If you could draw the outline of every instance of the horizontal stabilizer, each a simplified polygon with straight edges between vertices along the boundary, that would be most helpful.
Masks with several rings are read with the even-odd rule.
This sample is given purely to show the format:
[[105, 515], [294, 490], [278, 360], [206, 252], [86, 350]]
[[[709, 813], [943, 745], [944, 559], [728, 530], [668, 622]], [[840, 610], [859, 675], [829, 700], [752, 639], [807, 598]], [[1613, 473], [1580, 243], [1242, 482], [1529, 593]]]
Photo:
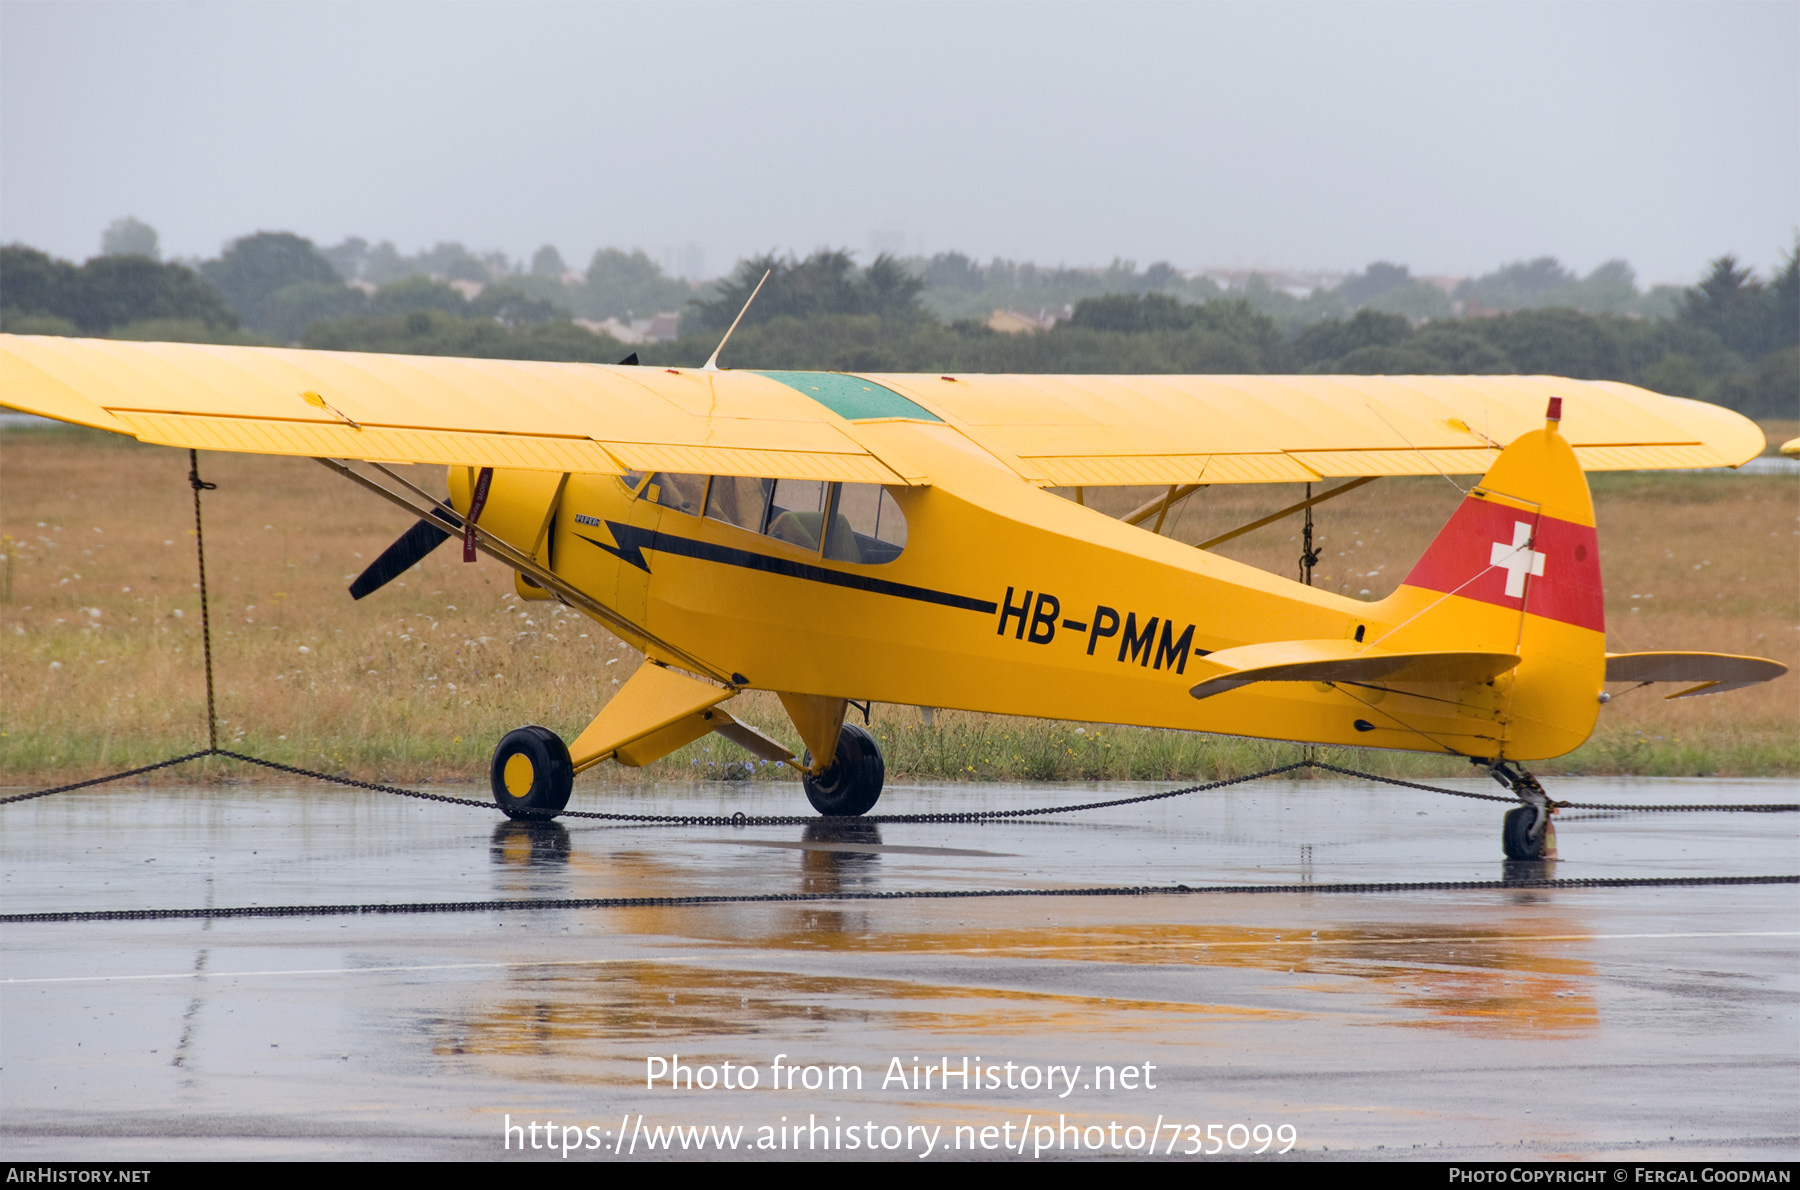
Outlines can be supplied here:
[[1606, 680], [1610, 682], [1669, 682], [1698, 684], [1668, 696], [1670, 699], [1723, 692], [1759, 684], [1781, 676], [1787, 672], [1786, 665], [1764, 658], [1703, 652], [1641, 652], [1606, 655]]
[[1263, 643], [1214, 652], [1196, 663], [1221, 671], [1190, 688], [1193, 698], [1204, 699], [1251, 683], [1276, 681], [1343, 682], [1362, 684], [1483, 683], [1519, 665], [1519, 655], [1501, 652], [1442, 651], [1385, 652], [1348, 640], [1294, 640]]

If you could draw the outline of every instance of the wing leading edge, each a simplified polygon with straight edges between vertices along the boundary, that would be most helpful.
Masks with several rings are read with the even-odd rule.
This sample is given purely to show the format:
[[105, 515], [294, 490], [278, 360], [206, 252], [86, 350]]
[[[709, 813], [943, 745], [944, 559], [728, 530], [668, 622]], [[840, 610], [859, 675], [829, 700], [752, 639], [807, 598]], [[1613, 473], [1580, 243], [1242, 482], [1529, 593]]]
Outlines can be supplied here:
[[1755, 424], [1731, 411], [1618, 383], [1530, 377], [900, 375], [696, 370], [0, 335], [0, 404], [175, 447], [572, 472], [653, 470], [884, 483], [934, 483], [891, 454], [894, 421], [959, 434], [1031, 483], [1054, 485], [1308, 482], [1329, 477], [1484, 472], [1505, 443], [1539, 424], [1548, 396], [1564, 397], [1563, 431], [1587, 470], [1737, 466], [1761, 452], [1764, 438]]

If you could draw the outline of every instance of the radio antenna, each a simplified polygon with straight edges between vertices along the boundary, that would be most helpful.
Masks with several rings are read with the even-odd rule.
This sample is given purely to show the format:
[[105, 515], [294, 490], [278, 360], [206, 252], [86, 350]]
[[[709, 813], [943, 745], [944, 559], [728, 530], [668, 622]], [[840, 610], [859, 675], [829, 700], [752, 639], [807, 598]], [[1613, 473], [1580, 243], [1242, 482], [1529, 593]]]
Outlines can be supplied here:
[[718, 371], [717, 361], [721, 352], [762, 287], [772, 272], [769, 268], [765, 273], [726, 332], [724, 337], [701, 370], [709, 372]]

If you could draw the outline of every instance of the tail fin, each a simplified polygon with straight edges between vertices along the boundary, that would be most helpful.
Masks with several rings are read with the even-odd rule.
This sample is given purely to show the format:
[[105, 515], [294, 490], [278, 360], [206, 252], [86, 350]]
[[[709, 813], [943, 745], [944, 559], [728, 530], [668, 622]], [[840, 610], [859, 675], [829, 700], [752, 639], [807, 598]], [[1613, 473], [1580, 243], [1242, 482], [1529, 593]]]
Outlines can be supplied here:
[[1593, 506], [1584, 473], [1553, 418], [1544, 430], [1527, 433], [1507, 447], [1481, 482], [1471, 491], [1404, 580], [1403, 586], [1444, 593], [1598, 632], [1604, 632], [1604, 604]]
[[1560, 401], [1553, 399], [1546, 428], [1525, 434], [1506, 447], [1478, 485], [1471, 490], [1386, 605], [1395, 627], [1378, 644], [1393, 651], [1444, 649], [1509, 651], [1522, 658], [1513, 673], [1494, 679], [1495, 712], [1509, 758], [1530, 759], [1559, 755], [1584, 743], [1593, 728], [1605, 679], [1604, 602], [1592, 499], [1580, 464], [1558, 428]]

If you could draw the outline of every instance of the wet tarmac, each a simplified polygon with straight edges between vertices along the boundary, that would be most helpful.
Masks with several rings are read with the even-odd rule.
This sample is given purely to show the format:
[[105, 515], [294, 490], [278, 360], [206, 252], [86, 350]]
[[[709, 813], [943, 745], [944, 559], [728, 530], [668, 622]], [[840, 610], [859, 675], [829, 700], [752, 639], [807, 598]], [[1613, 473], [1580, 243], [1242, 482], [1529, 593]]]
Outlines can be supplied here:
[[[294, 1157], [602, 1159], [735, 1156], [1044, 1159], [1161, 1154], [1210, 1161], [1292, 1147], [1291, 1156], [1767, 1160], [1800, 1156], [1800, 887], [1789, 885], [806, 902], [371, 916], [11, 923], [0, 928], [0, 1137], [13, 1160]], [[1554, 864], [1508, 866], [1499, 857], [1499, 806], [1361, 783], [1275, 782], [1062, 818], [970, 825], [628, 828], [576, 820], [528, 828], [478, 810], [318, 788], [82, 791], [0, 809], [0, 906], [6, 912], [304, 904], [986, 889], [1795, 874], [1800, 871], [1800, 815], [1565, 813]], [[758, 783], [578, 790], [577, 807], [642, 812], [797, 813], [794, 785]], [[1774, 782], [1560, 780], [1555, 795], [1592, 802], [1791, 802], [1792, 787]], [[890, 787], [880, 809], [895, 812], [1067, 803], [1148, 791], [1148, 786]]]

